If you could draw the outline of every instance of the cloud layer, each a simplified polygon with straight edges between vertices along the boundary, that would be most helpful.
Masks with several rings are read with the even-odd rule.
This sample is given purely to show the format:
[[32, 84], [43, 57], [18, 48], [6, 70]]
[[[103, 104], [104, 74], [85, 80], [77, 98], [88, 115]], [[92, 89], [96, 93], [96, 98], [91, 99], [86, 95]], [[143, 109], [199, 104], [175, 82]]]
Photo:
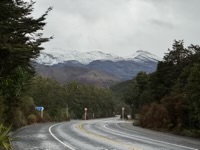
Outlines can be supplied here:
[[114, 53], [122, 56], [131, 54], [140, 49], [147, 50], [162, 57], [169, 47], [170, 49], [174, 39], [184, 39], [186, 44], [199, 44], [200, 34], [200, 19], [198, 15], [200, 12], [200, 0], [122, 0], [61, 0], [57, 1], [53, 0], [36, 0], [34, 15], [36, 17], [42, 14], [49, 6], [53, 6], [53, 10], [48, 17], [44, 33], [48, 36], [54, 35], [54, 39], [50, 42], [44, 45], [47, 51], [48, 50], [56, 48], [85, 51], [101, 50], [101, 51]]

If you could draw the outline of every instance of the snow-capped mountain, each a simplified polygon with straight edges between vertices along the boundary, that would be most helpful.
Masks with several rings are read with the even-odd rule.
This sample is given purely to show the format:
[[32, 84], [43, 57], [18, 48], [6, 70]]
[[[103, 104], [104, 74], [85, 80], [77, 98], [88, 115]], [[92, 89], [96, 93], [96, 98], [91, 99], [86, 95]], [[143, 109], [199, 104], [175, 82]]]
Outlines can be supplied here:
[[132, 55], [125, 58], [127, 60], [142, 61], [149, 61], [149, 60], [157, 62], [158, 61], [162, 61], [160, 60], [162, 59], [157, 56], [147, 51], [141, 50], [137, 50], [135, 54]]
[[37, 73], [40, 75], [50, 78], [53, 78], [58, 81], [62, 83], [67, 83], [71, 81], [76, 81], [85, 84], [90, 84], [104, 87], [108, 87], [121, 81], [129, 80], [136, 76], [138, 72], [143, 71], [149, 73], [156, 71], [157, 62], [161, 60], [160, 58], [146, 51], [140, 50], [136, 51], [136, 53], [132, 55], [125, 57], [121, 57], [111, 54], [104, 53], [99, 51], [84, 52], [74, 51], [55, 50], [53, 51], [43, 51], [40, 56], [36, 59], [36, 63], [33, 63]]
[[140, 50], [136, 51], [136, 53], [132, 55], [126, 57], [122, 57], [112, 54], [104, 53], [100, 51], [82, 52], [77, 51], [73, 50], [60, 50], [59, 48], [59, 50], [51, 52], [52, 51], [45, 51], [41, 52], [40, 56], [36, 59], [36, 62], [42, 64], [48, 65], [52, 65], [60, 63], [64, 63], [68, 61], [72, 61], [75, 63], [80, 63], [86, 65], [94, 61], [99, 60], [103, 61], [107, 61], [107, 60], [115, 62], [122, 61], [136, 61], [134, 62], [141, 61], [145, 61], [149, 60], [158, 62], [157, 61], [161, 60], [160, 58], [146, 51]]
[[63, 63], [67, 61], [76, 61], [83, 64], [88, 64], [93, 61], [98, 60], [105, 60], [118, 61], [123, 59], [122, 57], [118, 57], [118, 56], [106, 53], [104, 53], [100, 51], [82, 52], [77, 51], [73, 50], [61, 50], [63, 51], [57, 50], [59, 51], [49, 52], [41, 52], [40, 56], [36, 59], [36, 63], [37, 62], [41, 64], [50, 65], [58, 64], [59, 63]]

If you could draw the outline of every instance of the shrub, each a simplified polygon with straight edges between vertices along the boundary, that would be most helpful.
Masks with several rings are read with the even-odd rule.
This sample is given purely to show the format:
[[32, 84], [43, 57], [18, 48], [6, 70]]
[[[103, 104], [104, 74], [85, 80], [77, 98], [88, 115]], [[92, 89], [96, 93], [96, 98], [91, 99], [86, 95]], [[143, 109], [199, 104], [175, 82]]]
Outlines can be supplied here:
[[140, 126], [140, 121], [138, 120], [134, 120], [133, 123], [134, 126]]
[[167, 109], [165, 107], [163, 104], [151, 103], [153, 104], [147, 105], [142, 108], [140, 113], [141, 113], [139, 121], [140, 121], [141, 125], [141, 126], [149, 128], [163, 128], [167, 127], [167, 126], [170, 122], [170, 120]]
[[13, 117], [14, 116], [16, 117], [12, 119], [12, 128], [16, 129], [26, 125], [27, 123], [26, 119], [24, 115], [21, 110], [17, 108], [18, 109], [14, 109], [13, 113]]
[[8, 135], [10, 131], [11, 127], [7, 128], [2, 124], [0, 124], [0, 149], [3, 150], [11, 150], [12, 149], [11, 146], [10, 140], [11, 142], [11, 140], [9, 136]]
[[37, 116], [33, 114], [32, 114], [28, 116], [28, 122], [29, 124], [33, 124], [37, 122]]

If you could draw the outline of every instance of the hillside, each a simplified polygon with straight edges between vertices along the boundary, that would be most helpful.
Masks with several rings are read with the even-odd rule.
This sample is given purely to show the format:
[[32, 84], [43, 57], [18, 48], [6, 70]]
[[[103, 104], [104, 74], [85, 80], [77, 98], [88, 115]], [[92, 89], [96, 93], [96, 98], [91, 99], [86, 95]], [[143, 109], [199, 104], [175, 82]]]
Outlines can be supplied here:
[[62, 83], [68, 83], [71, 81], [77, 81], [84, 84], [95, 85], [102, 87], [109, 87], [119, 82], [129, 80], [135, 77], [137, 73], [143, 71], [149, 73], [156, 71], [157, 62], [162, 59], [146, 51], [140, 50], [136, 51], [136, 53], [132, 55], [125, 57], [121, 57], [111, 54], [109, 54], [98, 51], [87, 52], [85, 53], [77, 51], [67, 51], [60, 51], [51, 53], [49, 52], [42, 52], [40, 56], [35, 61], [34, 65], [36, 69], [37, 74], [47, 77], [52, 78]]
[[100, 71], [83, 68], [79, 67], [67, 66], [60, 64], [55, 65], [51, 66], [42, 65], [37, 63], [34, 63], [34, 66], [36, 70], [37, 74], [43, 76], [43, 77], [52, 78], [63, 84], [64, 83], [68, 83], [72, 81], [76, 81], [83, 84], [91, 85], [95, 85], [99, 87], [108, 87], [120, 82], [121, 80], [116, 77], [113, 76]]

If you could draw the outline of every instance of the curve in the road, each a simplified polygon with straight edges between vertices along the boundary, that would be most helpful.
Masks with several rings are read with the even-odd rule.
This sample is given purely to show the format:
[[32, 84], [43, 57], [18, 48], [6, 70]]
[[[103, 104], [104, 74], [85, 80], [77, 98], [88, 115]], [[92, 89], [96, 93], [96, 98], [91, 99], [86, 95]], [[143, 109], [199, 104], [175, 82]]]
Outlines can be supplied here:
[[140, 149], [134, 146], [131, 146], [131, 147], [124, 143], [116, 141], [112, 139], [106, 137], [92, 132], [85, 129], [83, 126], [84, 123], [80, 123], [78, 126], [81, 131], [82, 129], [82, 131], [94, 136], [101, 139], [102, 140], [108, 141], [108, 142], [116, 144], [117, 142], [117, 144], [121, 144], [125, 146], [128, 146], [129, 149], [134, 150], [143, 150], [141, 149]]
[[59, 123], [59, 124], [55, 124], [49, 127], [49, 132], [53, 138], [63, 145], [71, 150], [77, 150], [75, 149], [71, 146], [72, 145], [67, 144], [62, 141], [57, 137], [53, 134], [51, 129], [56, 126], [60, 124], [62, 123]]
[[99, 119], [84, 121], [78, 120], [74, 120], [70, 122], [57, 123], [53, 124], [52, 123], [40, 124], [33, 125], [18, 131], [12, 137], [18, 139], [12, 142], [14, 150], [29, 150], [34, 148], [41, 149], [64, 150], [79, 150], [77, 149], [86, 150], [109, 150], [136, 150], [140, 149], [151, 150], [184, 150], [197, 150], [200, 146], [200, 141], [197, 139], [189, 138], [167, 134], [166, 134], [132, 126], [132, 124], [126, 121], [121, 121], [117, 118], [111, 118], [107, 119]]
[[[140, 140], [140, 141], [145, 142], [154, 143], [152, 144], [159, 143], [164, 144], [177, 147], [182, 148], [183, 148], [191, 150], [199, 150], [194, 148], [193, 148], [180, 145], [166, 142], [152, 139], [144, 137], [142, 137], [134, 135], [126, 134], [122, 132], [114, 130], [108, 127], [108, 124], [107, 123], [103, 125], [104, 128], [113, 132], [111, 133], [119, 136], [122, 136], [128, 138]], [[119, 127], [121, 128], [120, 125]]]

